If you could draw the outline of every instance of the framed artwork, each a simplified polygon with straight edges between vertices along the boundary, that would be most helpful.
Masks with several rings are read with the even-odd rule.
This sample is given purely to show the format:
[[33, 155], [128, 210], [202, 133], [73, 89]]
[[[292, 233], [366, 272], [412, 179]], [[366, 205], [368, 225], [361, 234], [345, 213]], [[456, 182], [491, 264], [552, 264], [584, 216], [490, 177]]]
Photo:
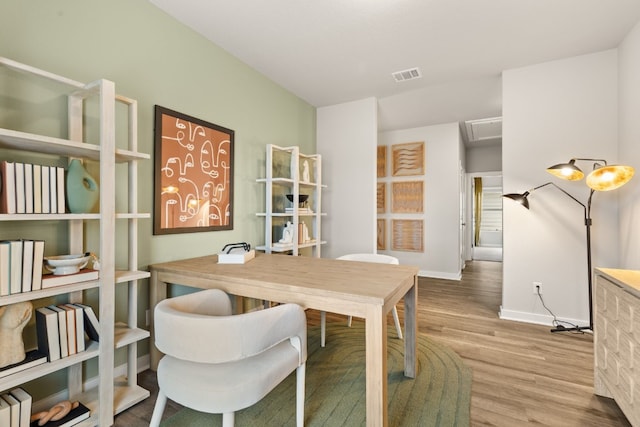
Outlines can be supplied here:
[[233, 229], [233, 171], [234, 131], [160, 106], [155, 105], [155, 127], [154, 131], [155, 147], [154, 225], [154, 235], [165, 234], [199, 232]]
[[380, 250], [386, 250], [386, 220], [384, 219], [377, 219], [377, 249]]
[[392, 250], [416, 252], [423, 252], [423, 242], [424, 238], [423, 233], [423, 220], [394, 220], [392, 222]]
[[387, 187], [386, 183], [377, 183], [377, 213], [385, 213], [386, 211], [386, 187]]
[[391, 211], [394, 213], [422, 213], [424, 209], [423, 186], [423, 181], [406, 181], [402, 182], [392, 182], [392, 196]]
[[392, 146], [392, 176], [401, 176], [424, 175], [425, 171], [424, 165], [425, 157], [424, 142], [411, 142], [413, 143], [396, 144]]
[[378, 178], [386, 176], [387, 152], [387, 146], [377, 146], [377, 176]]

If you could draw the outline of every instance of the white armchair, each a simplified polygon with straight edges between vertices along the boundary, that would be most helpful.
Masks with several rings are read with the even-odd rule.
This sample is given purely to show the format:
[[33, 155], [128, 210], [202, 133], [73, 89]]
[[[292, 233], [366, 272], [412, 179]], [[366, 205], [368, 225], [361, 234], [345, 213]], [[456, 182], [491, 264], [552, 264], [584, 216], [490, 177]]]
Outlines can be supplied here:
[[168, 398], [184, 406], [206, 413], [223, 413], [223, 427], [234, 426], [234, 413], [258, 402], [296, 369], [297, 393], [296, 407], [298, 427], [304, 425], [305, 370], [307, 354], [306, 312], [296, 304], [285, 304], [245, 314], [231, 315], [231, 304], [228, 295], [221, 290], [211, 289], [164, 300], [157, 304], [154, 312], [155, 342], [157, 348], [165, 354], [159, 363], [157, 371], [159, 390], [150, 425], [158, 427]]
[[[369, 262], [390, 264], [399, 265], [399, 260], [395, 257], [383, 254], [367, 253], [355, 253], [341, 256], [335, 259], [341, 260], [354, 261]], [[326, 312], [323, 311], [320, 313], [321, 317], [321, 346], [324, 347], [326, 339]], [[394, 305], [392, 312], [397, 333], [399, 339], [403, 339], [402, 328], [399, 319], [396, 307]], [[348, 318], [348, 326], [351, 327], [352, 318], [350, 315]]]

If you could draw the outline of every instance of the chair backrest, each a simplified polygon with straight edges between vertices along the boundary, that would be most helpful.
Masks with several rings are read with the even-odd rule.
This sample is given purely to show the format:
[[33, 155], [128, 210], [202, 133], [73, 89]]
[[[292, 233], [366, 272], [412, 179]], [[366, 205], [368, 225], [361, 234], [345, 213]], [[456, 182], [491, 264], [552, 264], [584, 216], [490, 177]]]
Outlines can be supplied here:
[[387, 255], [382, 254], [366, 253], [355, 253], [341, 256], [336, 259], [341, 260], [358, 261], [367, 262], [382, 263], [389, 264], [399, 264], [399, 260], [395, 257]]

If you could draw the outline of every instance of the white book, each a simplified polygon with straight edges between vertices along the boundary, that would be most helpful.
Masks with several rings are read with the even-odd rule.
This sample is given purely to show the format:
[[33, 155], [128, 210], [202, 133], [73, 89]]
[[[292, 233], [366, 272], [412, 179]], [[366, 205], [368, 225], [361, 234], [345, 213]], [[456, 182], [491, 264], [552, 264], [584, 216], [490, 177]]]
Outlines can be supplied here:
[[23, 240], [22, 269], [22, 284], [21, 286], [22, 292], [30, 292], [32, 289], [32, 276], [33, 272], [34, 252], [34, 240]]
[[9, 404], [1, 397], [0, 398], [0, 426], [10, 426], [11, 420], [11, 408]]
[[11, 264], [10, 255], [10, 241], [0, 241], [0, 296], [6, 296], [10, 294], [10, 282], [11, 278], [10, 271]]
[[8, 214], [16, 214], [16, 209], [15, 164], [12, 162], [2, 161], [0, 164], [0, 174], [2, 178], [0, 212]]
[[20, 427], [20, 402], [14, 397], [9, 393], [4, 393], [1, 397], [10, 407], [10, 423], [6, 426], [15, 427]]
[[14, 388], [10, 393], [15, 399], [19, 401], [20, 405], [19, 427], [30, 427], [30, 421], [32, 405], [32, 396], [27, 393], [24, 389], [20, 388]]
[[33, 165], [33, 193], [34, 213], [42, 213], [42, 179], [41, 174], [42, 170], [40, 165]]
[[67, 333], [67, 311], [62, 308], [55, 305], [50, 305], [46, 307], [57, 313], [58, 317], [58, 326], [59, 336], [60, 354], [61, 358], [66, 358], [69, 354], [69, 343]]
[[22, 292], [22, 268], [23, 246], [23, 242], [20, 240], [11, 240], [10, 243], [10, 273], [11, 277], [10, 282], [10, 294], [16, 294]]
[[25, 203], [25, 213], [34, 213], [34, 208], [33, 185], [33, 164], [24, 164], [24, 181]]
[[39, 290], [42, 288], [42, 276], [43, 270], [44, 250], [45, 242], [42, 240], [35, 240], [34, 243], [33, 268], [32, 273], [32, 291]]
[[65, 308], [69, 308], [74, 310], [75, 325], [76, 339], [76, 350], [78, 353], [85, 350], [85, 342], [84, 319], [83, 308], [75, 305], [76, 304], [65, 304]]
[[60, 345], [58, 321], [58, 314], [54, 311], [46, 307], [41, 307], [35, 310], [36, 318], [36, 327], [38, 347], [39, 351], [47, 355], [49, 362], [60, 359]]
[[50, 172], [48, 166], [42, 166], [41, 169], [42, 183], [41, 188], [42, 186], [42, 213], [51, 213], [50, 206], [50, 183], [49, 185], [50, 177]]
[[67, 332], [68, 350], [69, 355], [77, 354], [77, 343], [75, 313], [75, 309], [71, 308], [66, 305], [61, 305], [60, 308], [66, 311]]
[[49, 180], [50, 194], [50, 213], [57, 213], [57, 167], [54, 166], [50, 166], [49, 169], [50, 176]]
[[63, 167], [57, 167], [57, 180], [56, 178], [57, 186], [57, 213], [65, 213], [66, 209], [65, 208], [65, 202], [66, 198], [65, 196], [66, 192], [65, 191], [65, 182], [64, 178], [65, 170]]
[[25, 187], [25, 178], [24, 163], [15, 163], [15, 180], [16, 202], [16, 213], [26, 213]]

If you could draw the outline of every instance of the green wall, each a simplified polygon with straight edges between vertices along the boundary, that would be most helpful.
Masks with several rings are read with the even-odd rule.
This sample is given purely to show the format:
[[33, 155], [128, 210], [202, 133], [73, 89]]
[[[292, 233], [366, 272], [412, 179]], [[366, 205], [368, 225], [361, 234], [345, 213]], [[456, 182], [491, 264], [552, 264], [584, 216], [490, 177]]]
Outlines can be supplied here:
[[[229, 231], [152, 236], [152, 219], [141, 223], [139, 241], [141, 270], [153, 263], [216, 253], [228, 242], [247, 241], [254, 245], [263, 244], [264, 223], [254, 213], [264, 210], [264, 187], [255, 180], [264, 176], [265, 144], [298, 145], [303, 153], [315, 153], [315, 108], [268, 79], [146, 1], [134, 0], [21, 0], [3, 2], [0, 14], [0, 55], [77, 81], [88, 82], [102, 78], [115, 81], [117, 92], [138, 101], [138, 125], [139, 151], [153, 153], [153, 109], [156, 104], [235, 130], [234, 229]], [[0, 126], [26, 131], [35, 131], [65, 137], [66, 124], [59, 125], [57, 118], [66, 117], [64, 101], [36, 103], [29, 92], [17, 93], [0, 73]], [[0, 239], [24, 237], [26, 227], [47, 233], [47, 254], [64, 253], [65, 244], [53, 245], [52, 241], [63, 241], [67, 227], [55, 228], [56, 223], [0, 225]], [[139, 211], [153, 212], [153, 160], [140, 165]], [[139, 315], [142, 323], [148, 299], [146, 286], [141, 286]], [[121, 318], [125, 316], [126, 294], [119, 291], [116, 315]], [[12, 103], [35, 104], [26, 114], [16, 115]], [[0, 152], [0, 159], [19, 159], [20, 153]], [[57, 120], [40, 120], [39, 111]]]

